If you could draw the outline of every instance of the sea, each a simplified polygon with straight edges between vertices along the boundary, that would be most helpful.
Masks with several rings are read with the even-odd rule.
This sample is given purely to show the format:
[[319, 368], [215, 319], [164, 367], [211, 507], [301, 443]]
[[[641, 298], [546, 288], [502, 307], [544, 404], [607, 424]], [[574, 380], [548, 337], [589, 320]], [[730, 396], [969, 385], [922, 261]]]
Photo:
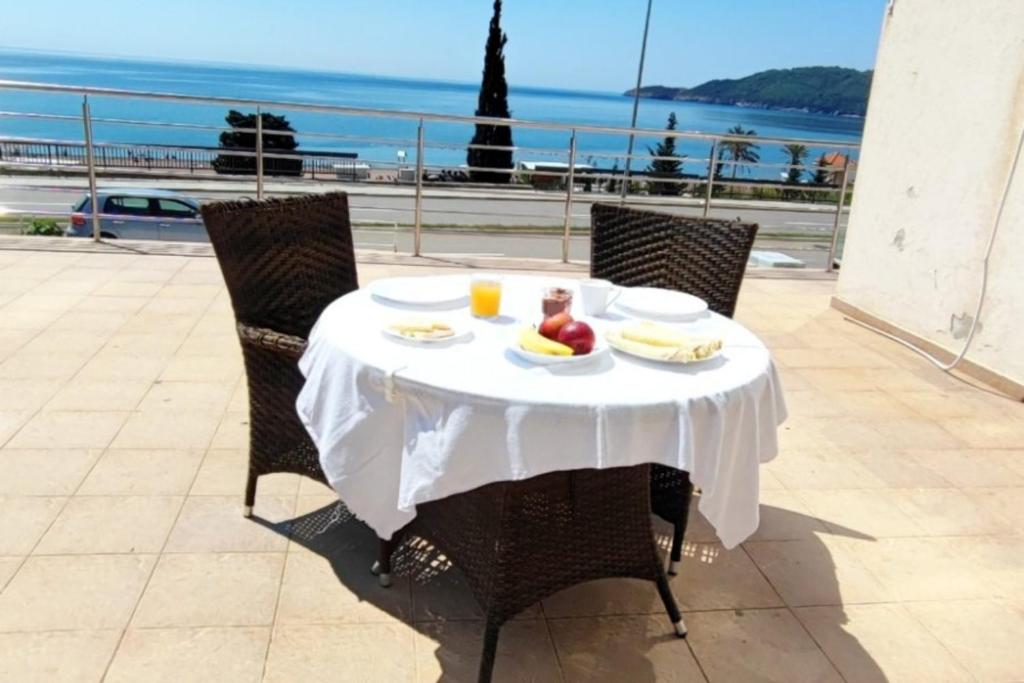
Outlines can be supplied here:
[[[472, 116], [476, 107], [479, 84], [253, 66], [148, 61], [0, 50], [0, 79], [206, 96], [214, 96]], [[738, 124], [764, 137], [783, 137], [819, 141], [810, 146], [810, 159], [841, 144], [860, 141], [863, 119], [805, 112], [646, 99], [639, 101], [638, 128], [663, 129], [670, 113], [676, 113], [679, 130], [719, 134]], [[272, 113], [285, 115], [298, 132], [299, 149], [354, 153], [372, 165], [394, 164], [402, 154], [412, 163], [415, 153], [416, 121], [361, 116], [341, 116], [273, 108]], [[510, 85], [509, 100], [512, 117], [524, 120], [606, 126], [629, 126], [633, 100], [619, 92], [580, 91], [568, 84], [562, 89]], [[223, 126], [226, 107], [201, 104], [89, 97], [93, 118]], [[100, 142], [217, 146], [217, 131], [105, 123], [94, 124], [94, 138]], [[465, 143], [472, 137], [472, 125], [427, 121], [425, 125], [425, 164], [455, 166], [465, 163]], [[81, 116], [81, 96], [0, 89], [0, 111]], [[565, 161], [569, 132], [519, 128], [513, 130], [517, 161]], [[83, 133], [80, 120], [47, 120], [0, 116], [0, 136], [81, 141]], [[583, 132], [577, 135], [577, 160], [603, 169], [622, 164], [627, 136]], [[676, 150], [684, 156], [683, 172], [704, 172], [710, 143], [685, 139]], [[755, 177], [778, 178], [786, 157], [778, 145], [761, 145], [761, 162], [780, 165], [746, 171]], [[638, 138], [638, 152], [659, 142], [656, 138]]]

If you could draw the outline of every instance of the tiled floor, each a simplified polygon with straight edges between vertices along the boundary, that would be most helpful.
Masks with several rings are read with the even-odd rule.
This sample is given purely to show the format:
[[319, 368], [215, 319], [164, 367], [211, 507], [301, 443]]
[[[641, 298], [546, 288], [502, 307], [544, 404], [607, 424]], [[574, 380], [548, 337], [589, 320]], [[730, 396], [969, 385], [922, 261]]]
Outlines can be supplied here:
[[[367, 573], [375, 542], [366, 527], [334, 511], [331, 491], [293, 476], [275, 475], [261, 480], [256, 522], [240, 516], [247, 441], [246, 394], [230, 308], [212, 258], [0, 250], [0, 681], [418, 681], [474, 680], [481, 634], [480, 613], [455, 572], [422, 583], [402, 576], [386, 591]], [[1024, 681], [1024, 408], [945, 376], [906, 350], [847, 322], [827, 307], [832, 282], [749, 279], [737, 315], [767, 340], [779, 363], [792, 416], [782, 430], [783, 454], [762, 470], [762, 524], [755, 536], [736, 550], [724, 551], [700, 515], [693, 515], [682, 573], [672, 583], [691, 630], [687, 641], [673, 638], [652, 585], [627, 580], [595, 582], [552, 597], [504, 627], [495, 679], [549, 681]], [[363, 264], [361, 279], [430, 269]]]

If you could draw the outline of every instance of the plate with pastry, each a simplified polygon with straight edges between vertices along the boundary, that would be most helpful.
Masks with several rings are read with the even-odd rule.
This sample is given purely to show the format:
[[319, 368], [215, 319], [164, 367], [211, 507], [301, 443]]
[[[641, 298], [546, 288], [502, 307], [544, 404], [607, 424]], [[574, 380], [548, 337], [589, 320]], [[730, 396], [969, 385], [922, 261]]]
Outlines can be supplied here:
[[385, 335], [394, 339], [420, 344], [437, 344], [457, 341], [466, 339], [472, 335], [471, 330], [457, 327], [444, 320], [427, 318], [405, 318], [387, 324], [383, 330]]
[[648, 360], [677, 364], [691, 364], [707, 361], [717, 357], [721, 352], [723, 341], [719, 338], [691, 334], [671, 327], [650, 322], [628, 324], [607, 332], [605, 336], [609, 346], [623, 353]]

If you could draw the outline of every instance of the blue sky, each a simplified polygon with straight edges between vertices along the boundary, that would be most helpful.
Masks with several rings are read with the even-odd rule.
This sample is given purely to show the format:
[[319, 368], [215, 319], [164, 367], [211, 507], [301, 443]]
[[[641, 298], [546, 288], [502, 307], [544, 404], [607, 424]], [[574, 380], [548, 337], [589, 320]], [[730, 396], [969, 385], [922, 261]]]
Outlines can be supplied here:
[[[155, 59], [227, 62], [472, 82], [479, 80], [491, 0], [177, 0], [170, 2], [51, 0], [6, 2], [0, 46]], [[873, 66], [885, 0], [654, 0], [644, 83], [691, 86], [712, 78], [740, 77], [763, 69], [815, 65], [838, 65], [864, 69]], [[511, 84], [620, 92], [634, 84], [646, 0], [504, 0], [503, 25], [509, 37], [506, 62]]]

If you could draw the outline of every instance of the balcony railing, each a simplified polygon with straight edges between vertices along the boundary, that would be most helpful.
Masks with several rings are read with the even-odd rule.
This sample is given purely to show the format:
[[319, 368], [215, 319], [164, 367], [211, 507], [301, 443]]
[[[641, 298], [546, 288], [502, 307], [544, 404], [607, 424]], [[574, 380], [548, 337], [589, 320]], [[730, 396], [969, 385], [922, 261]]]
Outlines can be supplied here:
[[[0, 111], [0, 127], [6, 121], [47, 122], [66, 133], [55, 138], [0, 134], [0, 167], [11, 173], [41, 171], [88, 175], [90, 192], [96, 194], [96, 175], [235, 181], [231, 190], [238, 193], [238, 181], [249, 183], [258, 199], [269, 193], [302, 191], [302, 184], [344, 182], [351, 195], [370, 198], [368, 205], [353, 204], [353, 211], [374, 218], [374, 212], [386, 212], [384, 224], [409, 225], [412, 230], [412, 254], [423, 255], [423, 229], [442, 225], [528, 227], [560, 237], [562, 262], [569, 262], [572, 239], [585, 231], [590, 219], [585, 207], [595, 200], [659, 206], [671, 211], [707, 216], [716, 211], [777, 211], [813, 214], [827, 232], [807, 236], [829, 249], [825, 269], [832, 269], [848, 197], [852, 188], [857, 144], [843, 141], [719, 135], [707, 133], [464, 116], [292, 102], [213, 97], [9, 81], [0, 81], [0, 90], [38, 93], [66, 105], [68, 95], [81, 96], [81, 114], [31, 111]], [[323, 130], [292, 132], [263, 130], [261, 116], [252, 130], [195, 122], [195, 113], [176, 121], [92, 116], [90, 103], [108, 100], [154, 101], [182, 107], [197, 106], [247, 109], [253, 112], [302, 113], [324, 116], [337, 123]], [[254, 134], [255, 148], [247, 149], [93, 139], [96, 126], [106, 131], [144, 130], [150, 138], [154, 130], [170, 135], [185, 132], [213, 136], [226, 132]], [[838, 151], [831, 166], [737, 161], [722, 152], [734, 141], [758, 144], [764, 151], [798, 143], [812, 150]], [[679, 176], [660, 177], [648, 171], [618, 170], [623, 167], [639, 168], [666, 157], [624, 151], [628, 137], [653, 143], [670, 136], [689, 148], [707, 148], [706, 155], [686, 155]], [[544, 131], [543, 140], [565, 141], [542, 146], [497, 147], [467, 144], [472, 126], [478, 123]], [[271, 136], [293, 136], [310, 144], [373, 148], [378, 158], [366, 160], [344, 151], [266, 151], [263, 143]], [[511, 151], [517, 164], [511, 169], [473, 168], [450, 160], [470, 147]], [[342, 134], [346, 119], [373, 119], [401, 123], [413, 136], [377, 136]], [[218, 158], [254, 159], [245, 173], [217, 173], [213, 161]], [[376, 193], [351, 188], [352, 182], [367, 187], [393, 186], [387, 210], [374, 206]], [[508, 184], [480, 184], [469, 180], [474, 170], [509, 175]], [[782, 179], [794, 167], [807, 176], [818, 172], [821, 182], [788, 184]], [[295, 171], [285, 178], [271, 175], [273, 160], [290, 160]], [[98, 216], [93, 235], [99, 239]]]

